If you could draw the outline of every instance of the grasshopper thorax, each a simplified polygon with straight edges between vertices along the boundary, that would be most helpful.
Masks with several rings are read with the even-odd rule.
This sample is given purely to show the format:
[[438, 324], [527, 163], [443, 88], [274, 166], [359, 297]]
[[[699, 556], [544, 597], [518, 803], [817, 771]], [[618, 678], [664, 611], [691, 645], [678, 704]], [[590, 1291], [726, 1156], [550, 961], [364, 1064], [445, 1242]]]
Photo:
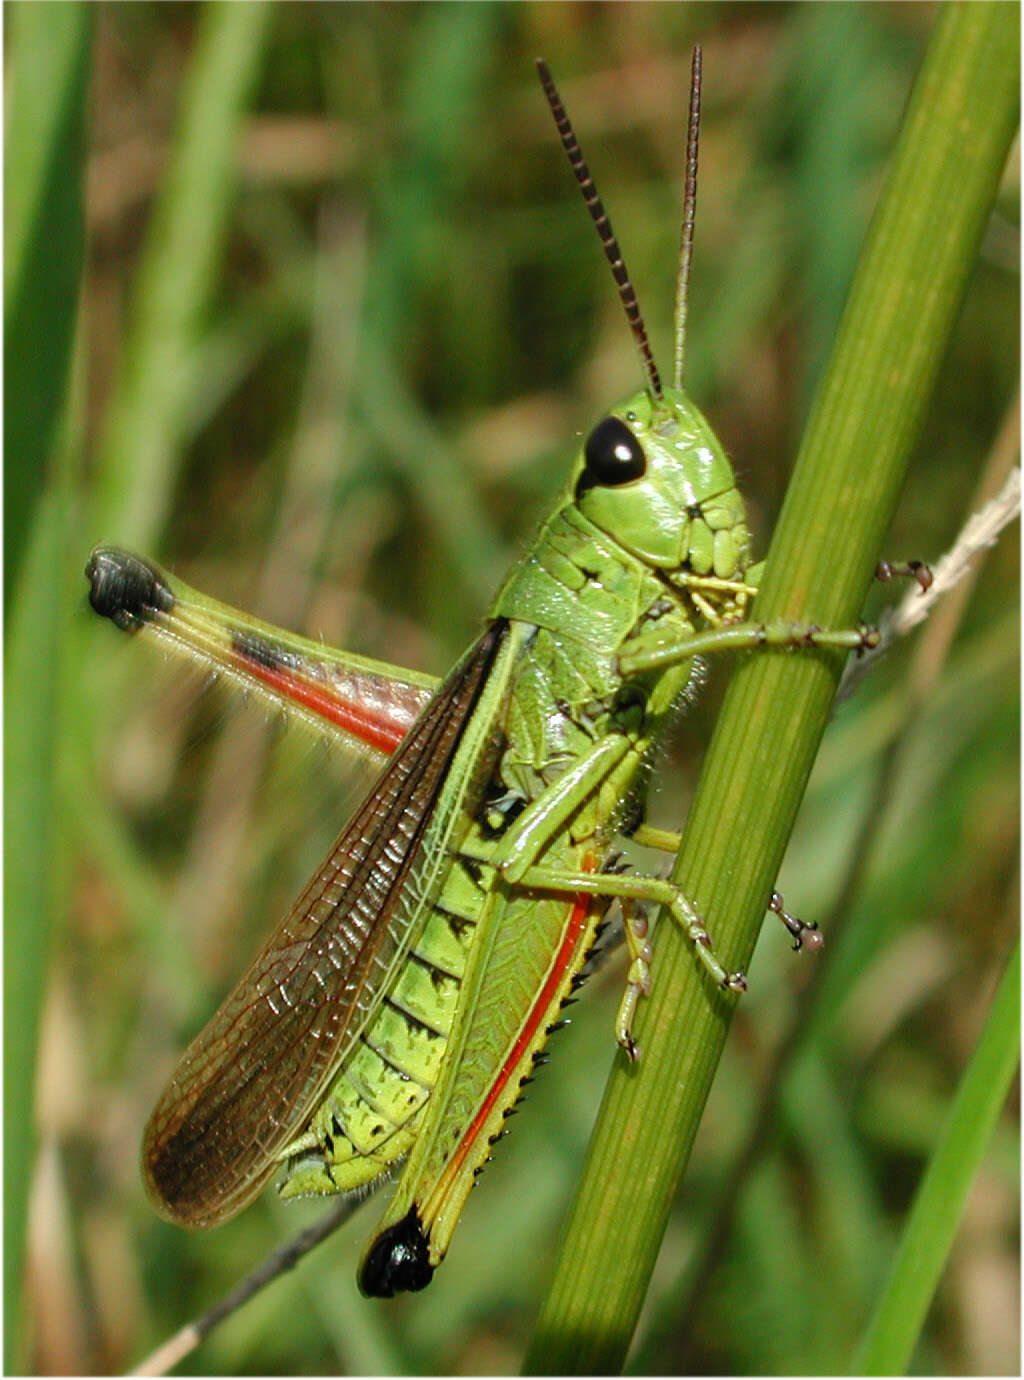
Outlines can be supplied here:
[[665, 389], [660, 398], [643, 391], [626, 400], [593, 427], [584, 443], [573, 474], [573, 499], [581, 514], [642, 563], [669, 574], [681, 571], [726, 580], [740, 580], [750, 561], [750, 542], [744, 503], [738, 491], [731, 466], [707, 421], [681, 389]]

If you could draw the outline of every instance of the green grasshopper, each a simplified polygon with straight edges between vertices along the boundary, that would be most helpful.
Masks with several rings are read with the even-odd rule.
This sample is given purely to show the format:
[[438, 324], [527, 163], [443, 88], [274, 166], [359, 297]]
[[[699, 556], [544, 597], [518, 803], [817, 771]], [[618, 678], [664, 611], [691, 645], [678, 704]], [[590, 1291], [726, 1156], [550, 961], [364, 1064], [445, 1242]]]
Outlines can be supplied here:
[[[742, 498], [719, 441], [682, 388], [687, 278], [695, 207], [700, 50], [694, 53], [681, 266], [677, 288], [675, 386], [663, 387], [618, 245], [547, 67], [537, 66], [561, 139], [608, 258], [645, 372], [646, 386], [598, 420], [573, 460], [567, 484], [529, 551], [496, 594], [483, 633], [442, 682], [297, 638], [200, 596], [147, 561], [110, 547], [96, 548], [87, 566], [93, 608], [127, 632], [145, 631], [382, 755], [381, 773], [310, 882], [211, 1021], [187, 1049], [153, 1113], [142, 1145], [145, 1182], [161, 1213], [191, 1228], [217, 1224], [245, 1207], [283, 1166], [282, 1197], [363, 1193], [406, 1163], [398, 1188], [362, 1261], [358, 1282], [367, 1295], [424, 1288], [445, 1253], [471, 1187], [586, 964], [613, 900], [621, 904], [630, 965], [614, 1031], [628, 1058], [640, 1056], [631, 1029], [637, 1002], [650, 990], [652, 957], [644, 907], [662, 904], [687, 933], [711, 985], [738, 993], [747, 983], [718, 960], [702, 918], [674, 883], [617, 869], [616, 839], [624, 831], [655, 847], [676, 849], [677, 838], [638, 824], [645, 780], [660, 740], [700, 681], [704, 657], [763, 646], [862, 649], [876, 644], [876, 632], [750, 622], [749, 610], [759, 582]], [[816, 934], [770, 899], [799, 945]]]

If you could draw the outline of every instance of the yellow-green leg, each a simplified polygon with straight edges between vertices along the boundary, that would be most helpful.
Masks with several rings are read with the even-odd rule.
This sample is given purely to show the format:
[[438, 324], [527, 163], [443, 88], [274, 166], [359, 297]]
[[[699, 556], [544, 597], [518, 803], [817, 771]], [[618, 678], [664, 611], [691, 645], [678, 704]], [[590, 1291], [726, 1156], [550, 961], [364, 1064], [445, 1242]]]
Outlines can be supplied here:
[[[709, 934], [698, 912], [675, 884], [669, 881], [647, 876], [569, 873], [534, 865], [517, 877], [517, 883], [527, 888], [573, 894], [589, 894], [629, 901], [646, 902], [665, 906], [693, 942], [699, 958], [716, 984], [724, 989], [739, 992], [746, 991], [747, 982], [743, 972], [726, 970], [714, 951]], [[629, 1030], [630, 1019], [640, 997], [649, 985], [650, 952], [643, 929], [626, 914], [626, 936], [631, 955], [630, 974], [616, 1021], [616, 1036], [631, 1059], [636, 1057], [637, 1049]]]
[[823, 629], [817, 625], [782, 620], [765, 623], [744, 622], [702, 631], [683, 641], [666, 641], [656, 629], [624, 645], [619, 657], [619, 665], [622, 675], [631, 675], [677, 664], [694, 657], [761, 648], [814, 648], [853, 651], [859, 654], [880, 644], [880, 635], [877, 629], [864, 625], [848, 630]]
[[[805, 922], [785, 910], [783, 897], [777, 890], [773, 890], [767, 909], [780, 918], [794, 940], [793, 947], [795, 951], [805, 947], [808, 951], [815, 951], [823, 947], [824, 939], [815, 922]], [[631, 834], [632, 839], [642, 846], [672, 854], [678, 853], [682, 836], [677, 832], [659, 829], [642, 822]]]

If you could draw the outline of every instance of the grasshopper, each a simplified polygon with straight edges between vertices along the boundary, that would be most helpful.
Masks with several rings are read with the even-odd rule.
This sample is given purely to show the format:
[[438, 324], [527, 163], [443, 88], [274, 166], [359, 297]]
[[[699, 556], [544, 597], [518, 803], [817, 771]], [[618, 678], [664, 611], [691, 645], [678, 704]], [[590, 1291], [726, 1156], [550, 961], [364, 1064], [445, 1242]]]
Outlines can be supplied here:
[[[199, 595], [148, 561], [108, 546], [94, 549], [87, 568], [93, 608], [125, 631], [152, 635], [381, 754], [381, 773], [305, 889], [211, 1021], [188, 1047], [151, 1117], [141, 1151], [146, 1187], [161, 1213], [181, 1226], [210, 1227], [240, 1211], [283, 1168], [282, 1196], [362, 1194], [406, 1163], [400, 1183], [360, 1266], [359, 1287], [377, 1297], [423, 1288], [445, 1254], [470, 1189], [584, 968], [613, 900], [621, 903], [629, 966], [614, 1033], [629, 1059], [640, 1057], [631, 1027], [638, 1000], [650, 990], [652, 955], [644, 907], [662, 904], [688, 935], [711, 985], [738, 994], [747, 982], [717, 957], [703, 919], [677, 885], [617, 869], [615, 843], [621, 832], [674, 851], [678, 838], [638, 825], [646, 777], [664, 732], [699, 685], [707, 657], [766, 646], [862, 650], [877, 643], [876, 632], [752, 622], [748, 614], [759, 582], [743, 500], [722, 446], [683, 388], [686, 294], [696, 190], [701, 54], [694, 52], [673, 387], [663, 386], [621, 252], [550, 73], [538, 62], [541, 83], [614, 276], [645, 374], [645, 386], [596, 422], [572, 462], [566, 486], [529, 550], [498, 591], [482, 634], [442, 682], [297, 638]], [[769, 903], [800, 943], [818, 938], [773, 896]]]

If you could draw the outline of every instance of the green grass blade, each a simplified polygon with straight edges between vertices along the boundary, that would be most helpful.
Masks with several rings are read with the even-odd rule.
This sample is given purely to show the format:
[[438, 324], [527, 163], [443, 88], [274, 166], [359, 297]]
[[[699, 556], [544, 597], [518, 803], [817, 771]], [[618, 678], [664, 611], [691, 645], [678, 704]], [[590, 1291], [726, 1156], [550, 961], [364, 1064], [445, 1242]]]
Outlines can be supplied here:
[[61, 570], [70, 525], [64, 496], [53, 487], [40, 502], [23, 563], [22, 579], [14, 595], [5, 646], [4, 873], [4, 1277], [6, 1371], [18, 1371], [28, 1194], [35, 1151], [35, 1085], [40, 1017], [46, 987], [54, 917], [58, 896], [55, 806], [57, 764], [53, 728], [58, 702], [59, 667], [68, 606], [61, 599], [65, 587], [53, 572]]
[[[998, 4], [952, 5], [941, 10], [844, 314], [832, 360], [819, 391], [772, 547], [756, 617], [805, 617], [830, 627], [855, 622], [903, 481], [908, 454], [991, 209], [1018, 115], [1018, 11]], [[526, 1361], [527, 1372], [607, 1373], [622, 1366], [656, 1258], [672, 1197], [684, 1169], [727, 1031], [734, 1003], [710, 990], [680, 935], [666, 924], [659, 935], [654, 997], [644, 1005], [636, 1031], [647, 1055], [635, 1069], [616, 1061], [562, 1245], [557, 1271]], [[712, 923], [718, 950], [729, 968], [748, 960], [825, 723], [840, 667], [820, 655], [763, 654], [747, 660], [734, 675], [713, 739], [674, 875]]]
[[5, 605], [7, 609], [31, 528], [33, 510], [40, 497], [60, 417], [70, 355], [82, 259], [82, 169], [86, 84], [91, 27], [90, 8], [74, 4], [16, 3], [9, 8], [10, 33], [5, 171], [4, 453]]
[[7, 1371], [18, 1370], [23, 1340], [22, 1313], [28, 1193], [35, 1147], [35, 1081], [39, 1030], [59, 888], [60, 849], [55, 846], [56, 755], [53, 732], [67, 613], [60, 574], [68, 541], [68, 465], [53, 453], [62, 418], [82, 267], [83, 138], [91, 24], [87, 6], [20, 4], [11, 7], [5, 183], [5, 601], [9, 614], [5, 639], [4, 1124], [4, 1256], [5, 1358]]
[[124, 348], [124, 364], [109, 414], [94, 519], [94, 533], [143, 549], [152, 545], [166, 515], [175, 479], [192, 378], [187, 362], [207, 307], [223, 243], [235, 180], [237, 136], [256, 74], [271, 10], [254, 0], [246, 4], [216, 3], [204, 9], [182, 101], [172, 163], [153, 214], [137, 286], [132, 329]]
[[984, 1156], [1020, 1057], [1020, 955], [1019, 942], [1002, 977], [977, 1047], [962, 1078], [947, 1123], [921, 1183], [888, 1280], [862, 1342], [851, 1373], [861, 1375], [905, 1374], [954, 1239], [974, 1176]]

